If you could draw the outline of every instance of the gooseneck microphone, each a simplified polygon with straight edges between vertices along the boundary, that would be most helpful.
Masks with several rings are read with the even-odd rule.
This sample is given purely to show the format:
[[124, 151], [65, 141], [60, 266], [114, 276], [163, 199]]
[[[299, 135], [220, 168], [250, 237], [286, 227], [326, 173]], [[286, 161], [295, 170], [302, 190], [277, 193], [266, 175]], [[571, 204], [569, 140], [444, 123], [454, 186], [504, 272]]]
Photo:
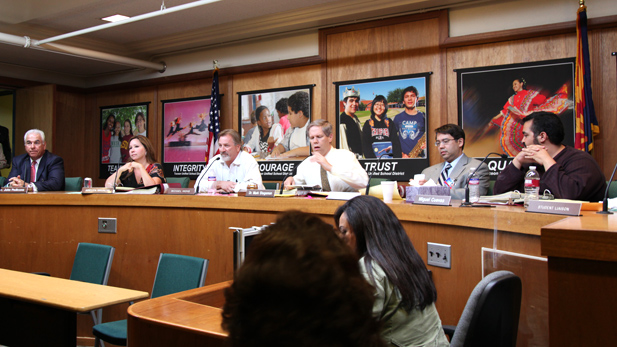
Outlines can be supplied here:
[[504, 154], [493, 152], [489, 152], [484, 158], [476, 168], [472, 174], [467, 178], [465, 188], [465, 201], [461, 203], [460, 207], [469, 207], [474, 205], [469, 201], [469, 185], [470, 179], [476, 176], [477, 171], [479, 170], [482, 164], [486, 162], [487, 158], [491, 155], [495, 155], [499, 156], [503, 159], [507, 159], [509, 157], [505, 154]]
[[617, 169], [617, 164], [616, 164], [613, 171], [608, 183], [605, 193], [603, 201], [603, 207], [602, 211], [595, 212], [598, 214], [613, 214], [613, 212], [608, 211], [608, 196], [610, 189], [611, 184], [613, 180], [615, 173]]
[[117, 182], [119, 167], [120, 163], [117, 163], [115, 175], [114, 180], [113, 188], [112, 193], [114, 193], [116, 192]]
[[199, 184], [200, 182], [207, 173], [214, 163], [215, 162], [220, 159], [222, 158], [220, 157], [222, 156], [218, 155], [213, 159], [212, 159], [205, 169], [200, 175], [196, 181], [195, 186], [194, 184], [195, 190], [194, 194], [198, 194], [199, 192]]
[[[369, 195], [370, 187], [371, 180], [374, 173], [374, 171], [372, 171], [368, 178], [368, 180], [366, 188], [365, 195]], [[383, 153], [378, 157], [377, 158], [377, 164], [379, 163], [382, 157], [390, 154], [384, 153]], [[378, 165], [377, 166], [378, 168]]]

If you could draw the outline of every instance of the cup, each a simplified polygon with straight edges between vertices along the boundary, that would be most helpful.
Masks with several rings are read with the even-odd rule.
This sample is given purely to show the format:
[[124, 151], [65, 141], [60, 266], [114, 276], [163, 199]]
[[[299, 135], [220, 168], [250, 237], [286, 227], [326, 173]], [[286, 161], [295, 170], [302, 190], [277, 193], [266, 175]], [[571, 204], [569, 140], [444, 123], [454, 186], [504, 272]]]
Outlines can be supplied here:
[[383, 196], [383, 199], [385, 203], [391, 203], [393, 199], [394, 186], [395, 187], [397, 182], [393, 181], [382, 181], [381, 184]]
[[418, 182], [418, 181], [426, 179], [425, 178], [425, 174], [415, 174], [414, 177], [414, 181]]

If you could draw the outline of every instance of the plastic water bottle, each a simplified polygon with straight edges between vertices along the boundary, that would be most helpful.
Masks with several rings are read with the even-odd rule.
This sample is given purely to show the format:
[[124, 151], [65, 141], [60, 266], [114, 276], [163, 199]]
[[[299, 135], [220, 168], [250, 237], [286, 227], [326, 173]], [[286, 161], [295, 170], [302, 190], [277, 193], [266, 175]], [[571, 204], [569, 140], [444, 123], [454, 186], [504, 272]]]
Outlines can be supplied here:
[[[477, 203], [479, 200], [480, 195], [479, 188], [479, 179], [477, 176], [473, 176], [469, 181], [469, 197], [470, 203]], [[470, 175], [474, 173], [475, 172], [475, 168], [470, 168]]]
[[536, 170], [536, 166], [530, 166], [528, 171], [525, 176], [524, 186], [525, 192], [524, 206], [527, 208], [529, 204], [529, 201], [534, 200], [538, 200], [539, 196], [540, 184], [540, 176]]

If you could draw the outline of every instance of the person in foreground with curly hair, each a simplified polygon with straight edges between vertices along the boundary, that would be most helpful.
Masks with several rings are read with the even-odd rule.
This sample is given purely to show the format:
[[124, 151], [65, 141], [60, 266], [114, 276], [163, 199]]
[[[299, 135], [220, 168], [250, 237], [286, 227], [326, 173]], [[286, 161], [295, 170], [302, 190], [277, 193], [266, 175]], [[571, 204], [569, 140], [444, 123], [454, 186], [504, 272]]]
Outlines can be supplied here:
[[228, 343], [232, 346], [269, 346], [324, 347], [349, 346], [370, 347], [385, 346], [379, 335], [379, 325], [372, 315], [373, 291], [360, 272], [356, 257], [336, 235], [331, 226], [315, 216], [296, 211], [281, 214], [274, 225], [269, 226], [253, 240], [244, 262], [236, 274], [233, 285], [225, 291], [226, 301], [223, 311], [223, 328], [229, 332]]

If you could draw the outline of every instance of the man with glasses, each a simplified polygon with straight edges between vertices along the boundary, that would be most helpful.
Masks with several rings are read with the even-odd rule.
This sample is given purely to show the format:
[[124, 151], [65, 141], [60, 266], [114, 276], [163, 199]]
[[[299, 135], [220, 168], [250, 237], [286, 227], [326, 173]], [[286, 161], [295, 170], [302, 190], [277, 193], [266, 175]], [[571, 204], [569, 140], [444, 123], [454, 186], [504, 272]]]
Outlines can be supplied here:
[[462, 200], [465, 195], [465, 186], [472, 168], [477, 169], [476, 177], [478, 177], [480, 182], [480, 195], [486, 195], [489, 187], [489, 170], [485, 163], [478, 168], [480, 161], [466, 156], [463, 152], [465, 141], [465, 134], [463, 130], [460, 126], [453, 124], [447, 124], [435, 129], [436, 137], [435, 145], [438, 149], [440, 154], [444, 158], [444, 163], [440, 163], [424, 169], [422, 173], [425, 175], [425, 179], [418, 182], [422, 185], [431, 179], [442, 186], [449, 186], [452, 199]]
[[35, 129], [28, 130], [24, 137], [24, 141], [26, 154], [19, 155], [13, 158], [11, 171], [9, 177], [7, 187], [27, 187], [29, 191], [64, 191], [65, 187], [65, 176], [63, 159], [46, 150], [45, 134], [41, 130]]

